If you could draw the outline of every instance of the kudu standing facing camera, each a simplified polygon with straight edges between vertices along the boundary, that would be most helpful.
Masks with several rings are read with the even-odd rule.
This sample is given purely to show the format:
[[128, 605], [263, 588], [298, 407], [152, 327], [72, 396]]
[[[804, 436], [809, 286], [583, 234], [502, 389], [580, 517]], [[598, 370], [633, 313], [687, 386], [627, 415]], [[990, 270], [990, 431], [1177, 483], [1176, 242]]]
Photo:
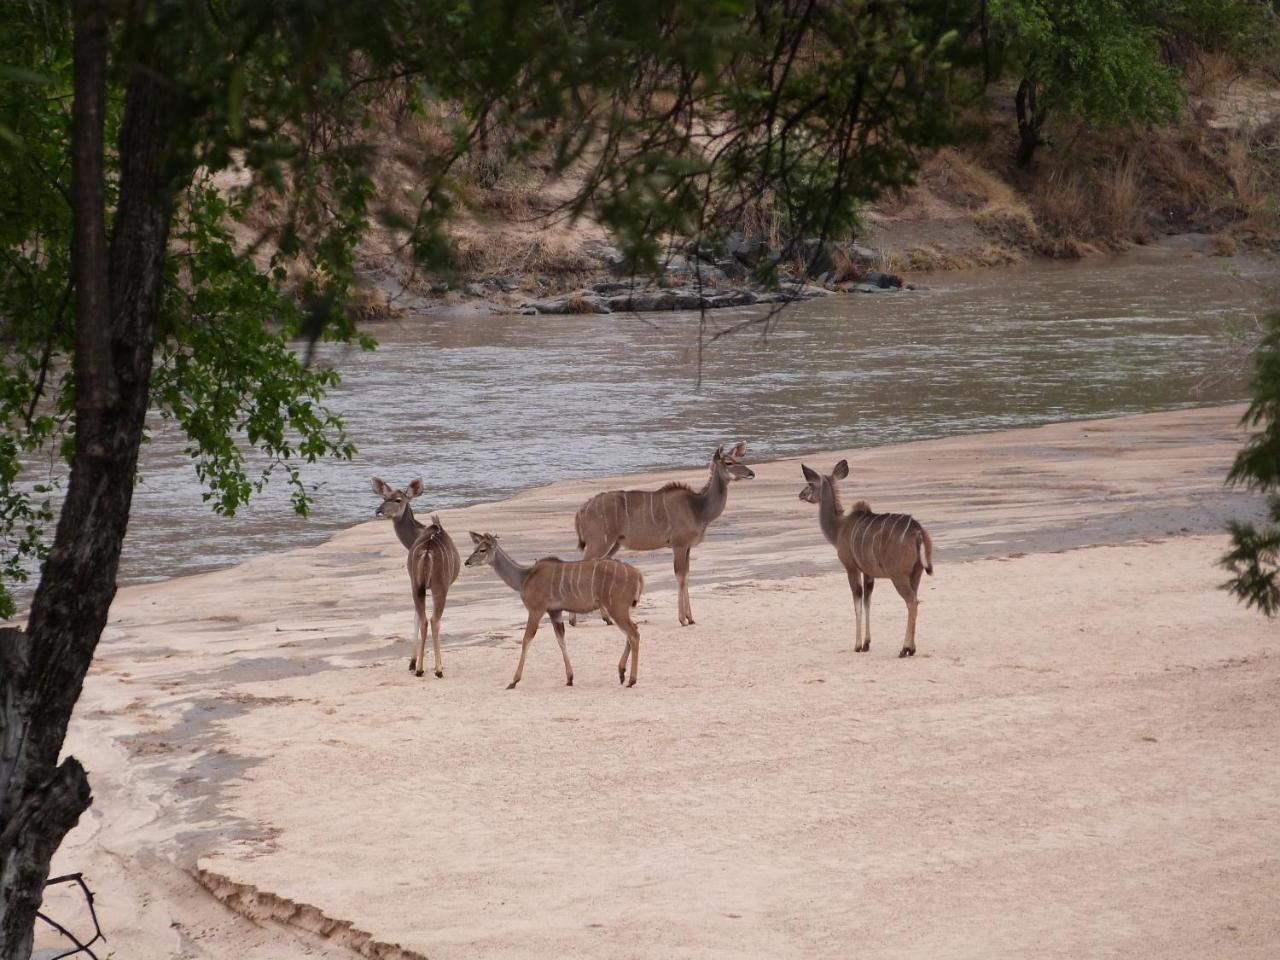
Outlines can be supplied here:
[[373, 490], [384, 499], [374, 514], [392, 520], [398, 537], [408, 550], [407, 565], [415, 608], [415, 643], [409, 669], [419, 677], [423, 676], [427, 633], [426, 594], [429, 589], [433, 598], [430, 621], [435, 677], [442, 678], [443, 672], [439, 635], [441, 619], [449, 589], [460, 573], [461, 563], [460, 555], [437, 515], [432, 515], [431, 523], [424, 525], [415, 518], [409, 501], [423, 493], [422, 479], [413, 479], [404, 490], [394, 489], [376, 476], [372, 480]]
[[875, 579], [889, 578], [906, 603], [908, 614], [905, 639], [899, 657], [915, 656], [915, 629], [918, 605], [917, 591], [923, 572], [932, 575], [932, 540], [921, 524], [907, 514], [874, 514], [866, 501], [858, 500], [848, 513], [843, 511], [836, 484], [849, 475], [847, 460], [840, 460], [829, 475], [822, 475], [802, 464], [801, 468], [808, 484], [799, 493], [800, 500], [819, 505], [819, 524], [826, 539], [834, 545], [839, 559], [845, 567], [854, 602], [856, 623], [855, 652], [870, 651], [870, 602]]

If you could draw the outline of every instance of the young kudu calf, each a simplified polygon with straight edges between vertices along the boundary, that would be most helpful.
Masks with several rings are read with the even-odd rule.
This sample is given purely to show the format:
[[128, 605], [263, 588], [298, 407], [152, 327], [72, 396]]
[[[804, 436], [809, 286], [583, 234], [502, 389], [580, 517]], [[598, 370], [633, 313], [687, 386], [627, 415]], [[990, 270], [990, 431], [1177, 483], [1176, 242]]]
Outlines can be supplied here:
[[633, 686], [637, 683], [639, 632], [631, 617], [631, 609], [638, 603], [645, 582], [639, 570], [623, 562], [609, 559], [565, 561], [552, 557], [541, 559], [528, 566], [519, 565], [499, 546], [496, 535], [471, 532], [476, 551], [465, 561], [467, 567], [491, 564], [501, 579], [519, 593], [528, 613], [518, 666], [508, 689], [514, 689], [521, 680], [529, 646], [544, 613], [549, 614], [564, 661], [567, 685], [573, 686], [573, 670], [567, 650], [562, 615], [565, 611], [587, 613], [599, 608], [605, 611], [626, 635], [627, 641], [618, 665], [619, 683], [626, 679], [626, 663], [630, 654], [630, 676], [626, 686]]
[[384, 498], [374, 514], [392, 520], [398, 537], [408, 549], [407, 565], [415, 608], [415, 644], [409, 667], [419, 678], [424, 674], [425, 648], [428, 627], [425, 596], [429, 589], [432, 595], [430, 626], [433, 648], [434, 672], [437, 678], [444, 677], [439, 638], [439, 627], [449, 588], [459, 575], [461, 567], [460, 555], [437, 515], [432, 515], [432, 523], [425, 525], [415, 519], [409, 501], [422, 493], [422, 481], [416, 478], [403, 490], [396, 490], [375, 476], [372, 480], [373, 490]]
[[708, 525], [721, 515], [727, 502], [728, 484], [733, 480], [754, 478], [754, 473], [741, 461], [746, 451], [746, 442], [740, 442], [726, 454], [721, 444], [713, 455], [707, 484], [697, 492], [684, 483], [669, 483], [655, 491], [608, 491], [592, 497], [577, 512], [575, 522], [579, 543], [585, 560], [612, 556], [621, 548], [643, 551], [669, 547], [673, 550], [675, 572], [679, 587], [678, 616], [681, 626], [694, 624], [688, 592], [688, 578], [691, 549], [703, 541]]
[[914, 635], [918, 608], [917, 590], [923, 573], [932, 574], [932, 540], [921, 524], [906, 514], [874, 514], [866, 501], [858, 501], [848, 513], [843, 512], [836, 484], [848, 475], [847, 461], [841, 460], [829, 475], [823, 476], [801, 464], [807, 484], [798, 495], [802, 501], [818, 504], [820, 527], [846, 569], [855, 607], [856, 629], [855, 652], [870, 651], [870, 601], [875, 578], [890, 578], [907, 605], [908, 617], [904, 644], [899, 657], [914, 656], [916, 651]]

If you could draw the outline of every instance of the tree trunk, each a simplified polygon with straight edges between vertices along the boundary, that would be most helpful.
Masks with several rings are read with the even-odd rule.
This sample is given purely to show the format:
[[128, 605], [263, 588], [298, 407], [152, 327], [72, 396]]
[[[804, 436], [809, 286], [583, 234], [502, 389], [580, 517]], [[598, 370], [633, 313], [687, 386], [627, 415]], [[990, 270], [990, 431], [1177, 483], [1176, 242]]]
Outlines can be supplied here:
[[1037, 82], [1025, 76], [1020, 83], [1016, 94], [1015, 101], [1019, 140], [1014, 164], [1020, 169], [1028, 169], [1032, 161], [1035, 151], [1043, 142], [1041, 130], [1045, 117], [1046, 109], [1038, 104]]
[[74, 460], [56, 532], [32, 605], [27, 632], [0, 630], [0, 960], [29, 960], [35, 916], [54, 852], [91, 801], [86, 773], [74, 757], [57, 764], [66, 730], [115, 594], [117, 568], [128, 519], [145, 414], [170, 215], [171, 157], [164, 133], [174, 95], [160, 86], [162, 72], [143, 58], [129, 80], [119, 147], [121, 161], [119, 198], [110, 246], [106, 244], [103, 181], [107, 29], [103, 0], [78, 0], [74, 8], [75, 101], [73, 111], [73, 271], [76, 288], [76, 411]]

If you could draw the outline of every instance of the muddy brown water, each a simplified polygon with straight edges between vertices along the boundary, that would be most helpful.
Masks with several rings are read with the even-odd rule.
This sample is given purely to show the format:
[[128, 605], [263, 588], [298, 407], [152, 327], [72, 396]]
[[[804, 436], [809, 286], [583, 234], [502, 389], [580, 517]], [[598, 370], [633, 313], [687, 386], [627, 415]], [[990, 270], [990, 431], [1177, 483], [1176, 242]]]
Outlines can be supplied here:
[[[237, 518], [217, 517], [206, 507], [182, 438], [165, 423], [156, 424], [153, 442], [145, 448], [121, 580], [139, 582], [229, 565], [254, 554], [320, 542], [336, 530], [371, 517], [377, 502], [368, 485], [374, 473], [399, 486], [415, 475], [425, 478], [424, 507], [439, 509], [492, 499], [557, 480], [704, 464], [715, 443], [745, 438], [756, 461], [852, 445], [873, 445], [1048, 422], [1229, 402], [1244, 396], [1244, 378], [1228, 332], [1258, 304], [1269, 266], [1149, 249], [1102, 261], [1044, 264], [932, 277], [927, 290], [878, 295], [843, 295], [794, 305], [782, 314], [767, 341], [750, 331], [721, 340], [704, 352], [702, 389], [695, 387], [697, 315], [440, 318], [417, 316], [376, 329], [378, 351], [328, 350], [323, 358], [343, 371], [343, 384], [331, 397], [360, 453], [353, 461], [308, 464], [304, 475], [317, 500], [309, 520], [293, 516], [283, 484], [274, 484]], [[708, 313], [711, 332], [753, 315], [747, 310]]]

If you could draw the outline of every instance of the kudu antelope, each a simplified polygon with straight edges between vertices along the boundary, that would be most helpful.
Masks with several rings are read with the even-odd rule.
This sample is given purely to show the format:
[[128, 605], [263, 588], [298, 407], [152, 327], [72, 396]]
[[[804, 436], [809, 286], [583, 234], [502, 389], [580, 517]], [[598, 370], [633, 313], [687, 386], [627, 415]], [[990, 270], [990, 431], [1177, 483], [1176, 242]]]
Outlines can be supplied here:
[[556, 557], [543, 558], [526, 567], [513, 560], [498, 543], [497, 535], [472, 533], [475, 549], [465, 566], [492, 565], [500, 578], [520, 595], [528, 614], [518, 666], [508, 689], [514, 689], [521, 680], [530, 643], [536, 633], [543, 613], [549, 614], [563, 658], [567, 685], [573, 686], [573, 670], [567, 650], [562, 615], [564, 611], [585, 613], [598, 609], [604, 610], [628, 638], [618, 666], [619, 683], [625, 680], [628, 654], [630, 658], [629, 688], [637, 683], [639, 632], [631, 616], [631, 608], [635, 607], [643, 591], [644, 579], [640, 571], [628, 564], [610, 559], [563, 561]]
[[410, 501], [422, 493], [423, 488], [421, 479], [412, 480], [403, 491], [394, 489], [376, 476], [372, 480], [373, 490], [384, 499], [374, 514], [392, 520], [398, 538], [408, 549], [407, 565], [415, 608], [414, 652], [408, 668], [419, 677], [424, 675], [425, 650], [427, 631], [426, 594], [429, 589], [433, 598], [430, 621], [435, 677], [443, 677], [443, 672], [439, 636], [439, 627], [449, 588], [459, 575], [461, 567], [460, 555], [437, 515], [433, 515], [430, 524], [424, 525], [414, 517]]
[[801, 464], [807, 484], [799, 494], [801, 500], [819, 505], [819, 525], [827, 540], [835, 546], [838, 557], [846, 570], [854, 601], [856, 625], [855, 652], [870, 651], [870, 602], [875, 579], [889, 578], [907, 605], [908, 616], [904, 644], [899, 657], [915, 656], [915, 629], [918, 605], [917, 591], [923, 572], [932, 575], [932, 539], [921, 524], [907, 514], [874, 514], [866, 501], [858, 500], [848, 513], [843, 511], [836, 484], [848, 475], [847, 461], [841, 460], [829, 475], [824, 476]]
[[721, 515], [727, 502], [728, 485], [733, 480], [754, 478], [754, 472], [741, 461], [746, 452], [746, 442], [740, 442], [726, 453], [722, 445], [713, 453], [708, 481], [698, 492], [683, 483], [669, 483], [655, 491], [624, 490], [603, 492], [591, 498], [576, 512], [575, 525], [584, 560], [612, 557], [621, 547], [642, 552], [670, 546], [674, 555], [674, 567], [679, 589], [678, 618], [681, 626], [694, 624], [688, 592], [688, 578], [691, 549], [703, 541], [709, 524]]

